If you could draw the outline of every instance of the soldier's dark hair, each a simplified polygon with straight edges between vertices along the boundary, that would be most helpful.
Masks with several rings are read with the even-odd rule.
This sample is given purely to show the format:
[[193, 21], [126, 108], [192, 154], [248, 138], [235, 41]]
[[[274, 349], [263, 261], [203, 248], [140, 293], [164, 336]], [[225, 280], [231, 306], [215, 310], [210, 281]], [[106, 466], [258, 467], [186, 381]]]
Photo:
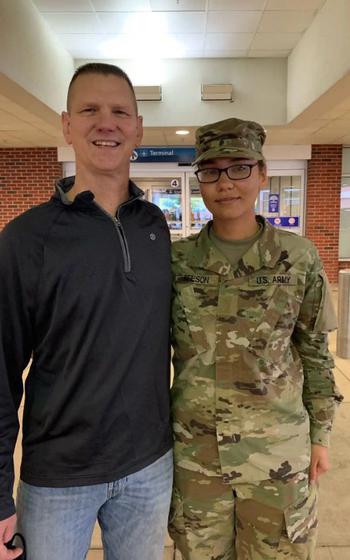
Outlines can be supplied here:
[[266, 172], [267, 170], [266, 161], [264, 160], [259, 160], [258, 163], [258, 167], [260, 172], [263, 173], [261, 172]]
[[73, 75], [68, 88], [67, 99], [67, 110], [69, 113], [71, 101], [72, 86], [79, 76], [86, 74], [98, 74], [106, 76], [113, 75], [124, 80], [128, 85], [132, 94], [135, 105], [136, 111], [137, 113], [137, 103], [134, 89], [131, 81], [126, 72], [119, 67], [108, 63], [92, 62], [83, 65], [77, 68]]

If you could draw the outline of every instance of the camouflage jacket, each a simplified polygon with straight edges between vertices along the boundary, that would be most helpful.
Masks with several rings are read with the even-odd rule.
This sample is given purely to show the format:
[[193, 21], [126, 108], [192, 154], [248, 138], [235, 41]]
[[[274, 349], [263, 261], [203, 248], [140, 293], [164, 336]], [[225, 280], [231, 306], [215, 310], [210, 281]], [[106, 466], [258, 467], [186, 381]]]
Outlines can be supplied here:
[[310, 460], [310, 442], [327, 445], [336, 403], [341, 400], [331, 370], [334, 364], [328, 349], [327, 332], [337, 327], [326, 277], [316, 249], [310, 240], [275, 228], [258, 216], [263, 226], [263, 233], [233, 269], [222, 253], [213, 245], [208, 236], [210, 223], [200, 233], [173, 243], [173, 346], [174, 381], [172, 389], [172, 404], [176, 463], [183, 468], [200, 471], [210, 476], [222, 475], [226, 481], [249, 482], [278, 477], [307, 468]]

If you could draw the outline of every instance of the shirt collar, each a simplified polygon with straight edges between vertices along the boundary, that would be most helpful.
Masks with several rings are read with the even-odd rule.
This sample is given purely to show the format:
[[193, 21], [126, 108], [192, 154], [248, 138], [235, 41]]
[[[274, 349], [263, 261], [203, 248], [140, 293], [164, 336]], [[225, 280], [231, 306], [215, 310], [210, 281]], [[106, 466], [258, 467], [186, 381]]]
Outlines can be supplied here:
[[265, 267], [268, 268], [273, 268], [280, 259], [284, 257], [277, 229], [272, 226], [261, 216], [256, 216], [257, 221], [262, 225], [262, 233], [239, 261], [236, 267], [232, 270], [231, 264], [226, 258], [214, 245], [209, 238], [209, 232], [212, 222], [209, 222], [200, 232], [195, 242], [195, 248], [189, 256], [188, 260], [189, 264], [223, 275], [233, 272], [234, 277], [239, 277], [246, 276]]
[[[89, 190], [83, 191], [78, 194], [73, 201], [68, 198], [67, 194], [74, 184], [75, 176], [72, 176], [60, 179], [56, 182], [56, 191], [55, 198], [59, 199], [64, 205], [78, 205], [82, 202], [84, 204], [93, 202], [94, 198], [95, 198], [93, 192]], [[129, 198], [127, 202], [143, 197], [145, 193], [130, 180], [129, 179]]]

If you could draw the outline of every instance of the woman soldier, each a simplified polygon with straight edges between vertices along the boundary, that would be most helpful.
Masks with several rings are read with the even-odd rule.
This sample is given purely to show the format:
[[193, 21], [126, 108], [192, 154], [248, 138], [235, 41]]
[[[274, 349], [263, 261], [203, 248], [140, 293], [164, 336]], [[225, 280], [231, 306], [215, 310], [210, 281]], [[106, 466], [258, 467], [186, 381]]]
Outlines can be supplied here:
[[170, 532], [185, 560], [310, 560], [314, 558], [317, 521], [317, 482], [319, 475], [328, 470], [328, 443], [336, 404], [342, 400], [332, 375], [333, 360], [328, 350], [327, 333], [336, 327], [327, 279], [315, 246], [307, 239], [273, 227], [263, 217], [255, 215], [255, 202], [260, 190], [267, 183], [267, 173], [262, 148], [266, 135], [258, 123], [232, 118], [198, 128], [196, 136], [196, 173], [204, 203], [214, 217], [200, 233], [174, 243], [173, 252], [174, 293], [173, 310], [174, 383], [171, 391], [175, 442], [175, 482], [170, 520]]

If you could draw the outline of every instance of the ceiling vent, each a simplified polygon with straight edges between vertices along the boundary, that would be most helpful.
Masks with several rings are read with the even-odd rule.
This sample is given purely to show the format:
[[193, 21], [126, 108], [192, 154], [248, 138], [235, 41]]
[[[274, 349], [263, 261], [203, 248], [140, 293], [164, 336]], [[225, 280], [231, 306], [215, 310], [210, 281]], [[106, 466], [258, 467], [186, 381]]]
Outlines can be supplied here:
[[161, 86], [156, 86], [150, 85], [152, 86], [134, 86], [135, 93], [137, 102], [138, 101], [161, 101], [162, 99], [162, 90]]
[[233, 101], [233, 89], [232, 84], [201, 84], [201, 99], [205, 101], [215, 101], [224, 100]]

